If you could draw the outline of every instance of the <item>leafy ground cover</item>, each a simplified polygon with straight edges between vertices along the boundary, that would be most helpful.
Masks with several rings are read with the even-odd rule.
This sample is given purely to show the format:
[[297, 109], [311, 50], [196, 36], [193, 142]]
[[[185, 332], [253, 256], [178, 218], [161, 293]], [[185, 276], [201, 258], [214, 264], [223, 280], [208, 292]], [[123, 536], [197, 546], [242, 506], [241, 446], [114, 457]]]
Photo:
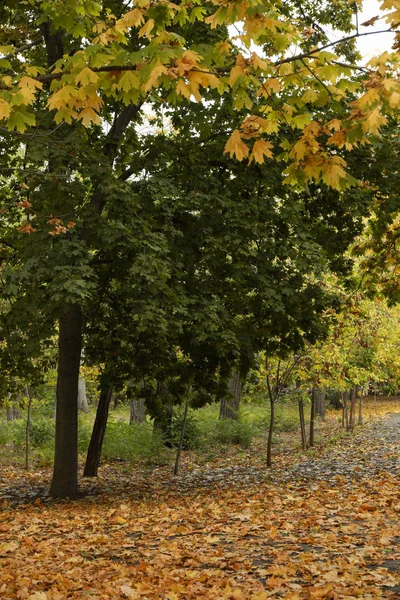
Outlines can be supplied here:
[[380, 413], [390, 409], [392, 413], [370, 421], [351, 435], [337, 435], [332, 443], [326, 443], [338, 416], [320, 428], [320, 446], [305, 453], [294, 452], [293, 434], [282, 434], [273, 471], [266, 470], [262, 440], [247, 450], [233, 449], [209, 459], [187, 451], [179, 477], [172, 477], [170, 465], [143, 468], [104, 464], [98, 481], [83, 480], [83, 498], [74, 502], [52, 500], [44, 496], [50, 472], [25, 473], [18, 467], [1, 466], [0, 577], [0, 597], [5, 600], [124, 599], [164, 600], [203, 599], [262, 600], [268, 598], [306, 599], [375, 598], [400, 598], [400, 464], [399, 460], [400, 414], [394, 405], [382, 404]]

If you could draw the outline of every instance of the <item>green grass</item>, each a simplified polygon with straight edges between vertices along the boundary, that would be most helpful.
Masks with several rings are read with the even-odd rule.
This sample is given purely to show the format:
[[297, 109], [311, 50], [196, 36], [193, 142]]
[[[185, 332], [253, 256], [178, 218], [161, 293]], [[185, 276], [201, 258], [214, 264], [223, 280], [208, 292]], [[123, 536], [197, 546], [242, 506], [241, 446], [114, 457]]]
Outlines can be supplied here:
[[[209, 453], [210, 448], [220, 448], [233, 444], [246, 448], [250, 447], [254, 439], [265, 438], [269, 424], [269, 405], [252, 404], [247, 402], [242, 405], [238, 421], [218, 420], [219, 404], [211, 404], [199, 409], [189, 410], [184, 448], [202, 453]], [[174, 452], [166, 448], [159, 433], [153, 431], [152, 423], [148, 420], [141, 424], [129, 425], [129, 407], [119, 407], [111, 411], [104, 441], [102, 459], [109, 461], [122, 460], [130, 463], [143, 462], [164, 464], [170, 460]], [[30, 433], [31, 457], [40, 464], [50, 464], [53, 458], [55, 431], [55, 421], [48, 406], [32, 410], [32, 421]], [[10, 453], [22, 461], [24, 453], [26, 418], [26, 411], [22, 418], [8, 423], [4, 415], [0, 414], [0, 446], [9, 457]], [[297, 403], [282, 401], [276, 405], [276, 420], [275, 433], [295, 430], [298, 426], [298, 414]], [[85, 459], [95, 416], [95, 409], [91, 408], [89, 414], [79, 414], [78, 446], [81, 459]], [[182, 407], [176, 407], [172, 427], [172, 444], [178, 446], [183, 416]]]

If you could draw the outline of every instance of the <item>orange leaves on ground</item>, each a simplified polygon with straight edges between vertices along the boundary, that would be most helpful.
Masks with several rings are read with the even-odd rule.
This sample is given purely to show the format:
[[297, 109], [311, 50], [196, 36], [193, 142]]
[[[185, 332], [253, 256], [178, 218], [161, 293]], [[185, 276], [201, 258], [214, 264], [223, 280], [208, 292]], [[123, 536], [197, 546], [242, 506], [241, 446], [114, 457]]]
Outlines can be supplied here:
[[[8, 465], [0, 468], [0, 598], [10, 600], [168, 600], [267, 600], [272, 597], [293, 600], [397, 599], [400, 582], [400, 551], [398, 541], [400, 515], [398, 458], [392, 456], [400, 436], [393, 424], [394, 439], [376, 422], [335, 443], [302, 456], [286, 453], [278, 458], [279, 470], [266, 471], [262, 447], [236, 453], [232, 450], [216, 457], [214, 463], [193, 462], [200, 458], [190, 452], [183, 458], [195, 467], [174, 478], [169, 467], [156, 467], [152, 470], [102, 465], [100, 481], [83, 483], [90, 495], [75, 502], [33, 499], [14, 505], [19, 493], [25, 494], [33, 487], [41, 491], [47, 482], [48, 472], [29, 473]], [[366, 402], [365, 406], [374, 412], [399, 410], [400, 402]], [[320, 429], [337, 425], [337, 417], [328, 425], [319, 423]]]

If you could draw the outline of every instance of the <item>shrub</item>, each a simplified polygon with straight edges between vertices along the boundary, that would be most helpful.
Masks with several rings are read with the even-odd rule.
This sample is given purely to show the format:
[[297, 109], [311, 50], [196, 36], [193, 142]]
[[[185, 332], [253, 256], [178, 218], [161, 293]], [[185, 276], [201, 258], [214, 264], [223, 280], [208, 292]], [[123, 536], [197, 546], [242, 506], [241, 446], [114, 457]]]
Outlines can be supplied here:
[[162, 438], [158, 431], [153, 431], [152, 423], [146, 422], [140, 424], [134, 423], [130, 425], [124, 421], [115, 419], [111, 416], [108, 423], [104, 441], [102, 454], [105, 459], [110, 460], [120, 460], [134, 462], [145, 460], [152, 462], [165, 462], [166, 452]]
[[[53, 446], [55, 437], [55, 424], [54, 420], [47, 418], [40, 418], [31, 420], [29, 432], [30, 434], [30, 443], [31, 447], [36, 448], [43, 448], [47, 446]], [[25, 433], [25, 424], [23, 424], [23, 430]]]
[[[201, 432], [194, 410], [189, 409], [187, 415], [185, 432], [182, 449], [191, 450], [199, 449], [202, 445]], [[181, 435], [183, 425], [185, 408], [184, 406], [175, 406], [173, 411], [170, 434], [170, 441], [173, 447], [178, 447]]]
[[211, 437], [211, 441], [223, 444], [238, 444], [246, 448], [250, 447], [252, 441], [256, 433], [256, 429], [248, 423], [227, 419], [222, 419], [217, 421], [216, 422]]

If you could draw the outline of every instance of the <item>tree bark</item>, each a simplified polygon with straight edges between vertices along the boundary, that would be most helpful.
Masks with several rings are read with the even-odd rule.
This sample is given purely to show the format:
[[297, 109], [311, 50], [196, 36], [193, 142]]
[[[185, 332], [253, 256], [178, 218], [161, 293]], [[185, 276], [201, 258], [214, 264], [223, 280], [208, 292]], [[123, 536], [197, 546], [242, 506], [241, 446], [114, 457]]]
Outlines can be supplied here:
[[77, 444], [78, 436], [78, 386], [82, 339], [82, 322], [81, 309], [79, 305], [69, 305], [59, 320], [59, 353], [58, 362], [57, 395], [55, 458], [50, 493], [51, 497], [72, 498], [77, 497], [78, 487], [77, 469], [78, 465], [78, 448]]
[[236, 369], [232, 369], [232, 373], [228, 385], [228, 389], [229, 393], [228, 397], [221, 399], [220, 404], [220, 408], [219, 419], [227, 419], [238, 420], [239, 416], [239, 410], [241, 398], [242, 388], [242, 384], [240, 379], [240, 375]]
[[97, 409], [96, 416], [89, 445], [83, 476], [87, 477], [96, 477], [98, 473], [98, 469], [100, 462], [102, 448], [107, 422], [112, 395], [112, 386], [105, 386], [104, 389], [101, 389], [99, 403]]
[[187, 419], [189, 404], [189, 394], [188, 396], [185, 403], [184, 415], [183, 420], [179, 443], [177, 450], [174, 469], [174, 475], [178, 474], [180, 458], [182, 448], [186, 430]]
[[355, 423], [356, 402], [357, 394], [357, 386], [354, 386], [350, 391], [350, 397], [351, 395], [350, 404], [350, 420], [349, 427], [351, 431], [353, 430]]
[[86, 384], [84, 379], [80, 378], [79, 377], [78, 388], [78, 410], [82, 412], [87, 413], [89, 412], [89, 410], [86, 393]]
[[312, 391], [311, 398], [311, 404], [310, 425], [310, 430], [309, 443], [310, 447], [314, 447], [314, 434], [315, 414], [315, 410], [316, 396], [317, 390], [313, 389]]
[[271, 393], [269, 397], [270, 399], [270, 418], [268, 435], [267, 446], [267, 467], [272, 467], [272, 443], [274, 427], [275, 415], [275, 400]]
[[141, 423], [145, 421], [145, 402], [144, 398], [138, 398], [136, 399], [132, 399], [130, 403], [130, 425], [133, 423]]
[[362, 425], [363, 423], [363, 410], [362, 412], [363, 404], [362, 400], [363, 394], [361, 389], [360, 398], [359, 396], [358, 415], [358, 425]]
[[32, 402], [33, 398], [28, 385], [26, 388], [26, 395], [28, 399], [27, 414], [26, 428], [25, 435], [25, 468], [28, 472], [30, 469], [30, 463], [29, 459], [30, 447], [30, 437], [31, 415]]
[[303, 450], [305, 450], [307, 446], [306, 433], [305, 425], [304, 410], [304, 406], [303, 399], [300, 397], [298, 401], [299, 414], [300, 426], [301, 436], [302, 446]]

